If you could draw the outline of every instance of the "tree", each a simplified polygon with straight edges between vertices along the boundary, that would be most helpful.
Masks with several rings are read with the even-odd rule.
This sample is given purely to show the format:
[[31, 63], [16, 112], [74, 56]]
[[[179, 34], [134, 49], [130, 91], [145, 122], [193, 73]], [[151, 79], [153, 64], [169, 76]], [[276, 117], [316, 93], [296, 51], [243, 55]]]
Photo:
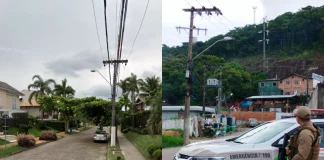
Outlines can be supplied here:
[[[34, 82], [35, 83], [28, 85], [28, 88], [29, 92], [31, 88], [36, 90], [33, 91], [30, 95], [28, 100], [31, 105], [32, 103], [31, 101], [34, 96], [37, 103], [38, 99], [38, 97], [52, 94], [52, 90], [50, 86], [51, 84], [55, 85], [56, 84], [54, 80], [53, 79], [49, 79], [45, 81], [38, 75], [34, 75], [32, 79]], [[43, 115], [45, 108], [44, 109], [42, 105], [41, 106], [40, 110], [42, 110], [42, 117], [41, 117], [43, 120]], [[34, 80], [36, 78], [35, 82]]]
[[74, 96], [75, 92], [75, 91], [72, 87], [67, 85], [67, 80], [66, 77], [63, 81], [62, 79], [62, 84], [56, 84], [55, 87], [54, 91], [55, 95], [60, 96], [67, 98], [70, 97], [68, 98], [72, 98]]
[[135, 102], [135, 99], [139, 93], [138, 83], [142, 80], [140, 79], [138, 79], [136, 75], [132, 73], [131, 72], [131, 76], [125, 79], [127, 82], [127, 87], [128, 85], [127, 89], [131, 94], [132, 110], [133, 114], [135, 111], [136, 106]]
[[58, 96], [57, 99], [57, 106], [58, 112], [59, 112], [61, 117], [65, 122], [65, 131], [67, 132], [69, 127], [69, 123], [72, 119], [73, 121], [75, 111], [78, 107], [80, 104], [80, 100], [76, 98], [67, 98]]
[[125, 111], [127, 111], [127, 108], [131, 106], [131, 103], [128, 97], [129, 97], [129, 93], [123, 93], [121, 97], [119, 97], [119, 102], [118, 100], [119, 105], [124, 106], [125, 107]]
[[127, 80], [120, 80], [120, 82], [116, 84], [122, 89], [122, 93], [127, 93], [128, 91], [128, 89]]
[[147, 127], [150, 134], [153, 135], [158, 135], [162, 134], [162, 118], [161, 120], [162, 114], [162, 94], [160, 89], [153, 98], [152, 100], [151, 109], [151, 114], [147, 122], [146, 127]]
[[161, 83], [160, 82], [160, 78], [155, 76], [151, 77], [146, 77], [145, 80], [139, 80], [138, 84], [139, 86], [140, 92], [141, 90], [140, 97], [143, 97], [146, 105], [150, 105], [151, 103], [152, 98], [156, 95], [160, 88]]
[[[49, 79], [45, 81], [38, 75], [34, 75], [32, 79], [34, 82], [33, 84], [28, 85], [28, 90], [30, 91], [31, 88], [36, 90], [31, 93], [28, 100], [30, 104], [31, 103], [32, 103], [31, 101], [34, 96], [36, 101], [37, 101], [38, 96], [47, 95], [48, 95], [52, 94], [52, 90], [50, 86], [50, 84], [56, 84], [54, 80], [53, 79]], [[37, 78], [37, 80], [34, 81], [34, 79]]]

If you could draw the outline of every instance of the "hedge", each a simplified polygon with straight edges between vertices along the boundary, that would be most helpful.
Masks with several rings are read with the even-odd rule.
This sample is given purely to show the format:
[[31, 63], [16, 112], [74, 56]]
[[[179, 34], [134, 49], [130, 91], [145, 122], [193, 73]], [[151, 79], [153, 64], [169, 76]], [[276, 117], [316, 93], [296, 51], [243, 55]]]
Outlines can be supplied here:
[[63, 121], [46, 121], [48, 120], [42, 122], [48, 127], [50, 127], [59, 131], [64, 131], [65, 129], [65, 122]]
[[[132, 128], [133, 131], [139, 130], [144, 131], [142, 130], [146, 128], [147, 119], [148, 120], [151, 113], [151, 111], [141, 111], [143, 112], [138, 112], [133, 114], [129, 113], [123, 113], [118, 117], [120, 117], [119, 119], [121, 127], [121, 131], [122, 131], [128, 128]], [[133, 120], [133, 115], [134, 117], [134, 122]], [[134, 128], [132, 125], [134, 123]], [[143, 132], [139, 132], [142, 134], [143, 134]]]

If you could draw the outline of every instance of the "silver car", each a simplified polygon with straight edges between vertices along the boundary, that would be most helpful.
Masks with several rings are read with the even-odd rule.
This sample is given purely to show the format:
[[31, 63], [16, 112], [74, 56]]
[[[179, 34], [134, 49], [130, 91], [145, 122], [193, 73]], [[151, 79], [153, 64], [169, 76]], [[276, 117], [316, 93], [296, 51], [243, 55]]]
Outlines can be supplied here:
[[97, 130], [94, 135], [94, 142], [103, 141], [104, 142], [108, 142], [108, 137], [106, 131], [102, 130]]

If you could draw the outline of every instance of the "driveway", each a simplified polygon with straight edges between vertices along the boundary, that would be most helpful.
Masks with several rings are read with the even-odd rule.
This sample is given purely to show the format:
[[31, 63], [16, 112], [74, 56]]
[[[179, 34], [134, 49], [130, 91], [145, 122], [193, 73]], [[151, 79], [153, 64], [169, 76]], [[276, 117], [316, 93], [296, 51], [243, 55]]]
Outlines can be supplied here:
[[83, 132], [72, 135], [67, 136], [64, 138], [57, 141], [46, 144], [17, 154], [3, 159], [6, 160], [64, 160], [106, 160], [107, 152], [107, 143], [93, 143], [93, 137], [94, 133], [98, 127], [94, 127]]

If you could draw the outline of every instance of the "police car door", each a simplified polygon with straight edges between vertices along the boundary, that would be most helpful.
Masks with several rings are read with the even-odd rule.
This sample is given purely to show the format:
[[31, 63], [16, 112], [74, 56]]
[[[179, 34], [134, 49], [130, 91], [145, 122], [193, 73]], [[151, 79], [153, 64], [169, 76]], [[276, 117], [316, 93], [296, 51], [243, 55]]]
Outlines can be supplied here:
[[321, 128], [322, 135], [320, 143], [321, 143], [320, 146], [319, 160], [324, 160], [324, 134], [323, 136], [324, 132], [324, 123], [320, 123], [318, 122], [316, 123], [315, 124], [315, 125]]

